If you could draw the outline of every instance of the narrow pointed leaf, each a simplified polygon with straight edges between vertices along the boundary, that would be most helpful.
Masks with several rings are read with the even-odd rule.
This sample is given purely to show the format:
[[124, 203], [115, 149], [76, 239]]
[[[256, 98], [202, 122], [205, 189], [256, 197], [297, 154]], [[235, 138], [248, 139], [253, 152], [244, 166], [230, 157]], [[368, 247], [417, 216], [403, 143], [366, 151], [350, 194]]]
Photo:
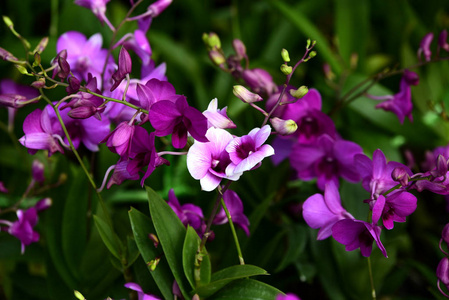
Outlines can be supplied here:
[[156, 268], [150, 272], [154, 280], [165, 299], [173, 297], [172, 292], [172, 283], [174, 279], [166, 260], [162, 255], [161, 247], [155, 248], [153, 241], [149, 239], [148, 234], [156, 232], [152, 223], [151, 219], [136, 209], [132, 207], [129, 212], [129, 216], [135, 241], [144, 261], [147, 263], [159, 257], [162, 258]]
[[[203, 248], [201, 255], [201, 263], [196, 262], [197, 258], [197, 255], [201, 241], [201, 240], [196, 232], [190, 225], [187, 229], [186, 237], [184, 242], [183, 253], [183, 264], [184, 272], [192, 288], [210, 283], [211, 274], [211, 270], [210, 259], [205, 248]], [[199, 278], [195, 278], [195, 273], [198, 273]]]
[[185, 227], [172, 209], [155, 191], [148, 187], [146, 187], [148, 195], [150, 212], [157, 235], [163, 249], [166, 259], [184, 297], [189, 298], [188, 288], [189, 284], [184, 275], [182, 260], [182, 252], [184, 240], [186, 233]]
[[276, 298], [276, 296], [283, 293], [279, 290], [269, 285], [259, 281], [251, 279], [241, 279], [233, 282], [228, 285], [217, 293], [212, 297], [207, 299], [216, 300], [220, 300], [224, 299], [231, 300], [272, 300]]
[[205, 298], [209, 297], [217, 292], [230, 283], [238, 279], [246, 278], [251, 276], [262, 275], [269, 275], [264, 269], [253, 265], [236, 265], [224, 269], [212, 274], [211, 281], [209, 284], [199, 287], [194, 292]]
[[94, 219], [96, 227], [99, 232], [102, 239], [108, 249], [113, 255], [115, 257], [119, 260], [121, 260], [120, 253], [122, 253], [123, 246], [120, 241], [118, 237], [110, 227], [107, 223], [100, 218], [98, 216], [94, 215]]

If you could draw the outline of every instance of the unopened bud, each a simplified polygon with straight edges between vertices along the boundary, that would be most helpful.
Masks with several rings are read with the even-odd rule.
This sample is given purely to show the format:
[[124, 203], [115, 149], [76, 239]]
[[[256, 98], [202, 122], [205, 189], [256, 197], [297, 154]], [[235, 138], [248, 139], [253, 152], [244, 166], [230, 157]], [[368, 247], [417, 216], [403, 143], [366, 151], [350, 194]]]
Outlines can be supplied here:
[[449, 259], [448, 257], [444, 257], [440, 262], [437, 267], [436, 274], [439, 281], [441, 281], [447, 288], [449, 285]]
[[34, 58], [33, 67], [36, 67], [40, 65], [41, 63], [41, 57], [39, 53], [37, 51], [34, 55]]
[[192, 298], [192, 300], [200, 300], [200, 298], [198, 294], [195, 294]]
[[66, 91], [70, 96], [70, 94], [74, 94], [78, 92], [80, 88], [80, 82], [76, 77], [72, 76], [71, 75], [68, 79], [68, 81], [69, 85], [66, 87]]
[[406, 170], [404, 168], [400, 167], [397, 167], [392, 171], [391, 176], [393, 180], [398, 182], [404, 187], [406, 187], [408, 184], [410, 177]]
[[4, 49], [0, 47], [0, 57], [2, 60], [9, 61], [17, 61], [18, 59], [11, 54], [11, 53]]
[[148, 238], [153, 241], [154, 247], [157, 248], [159, 244], [159, 240], [155, 234], [151, 233], [149, 235], [148, 233]]
[[431, 175], [436, 178], [439, 177], [444, 176], [447, 174], [448, 170], [448, 164], [446, 159], [442, 154], [438, 155], [436, 163], [436, 168], [430, 172]]
[[241, 85], [235, 85], [233, 88], [233, 92], [235, 96], [242, 100], [243, 102], [247, 103], [251, 103], [261, 101], [264, 99], [259, 95], [251, 92], [243, 86]]
[[62, 56], [59, 56], [58, 61], [59, 71], [57, 74], [57, 76], [61, 79], [66, 79], [70, 72], [70, 66], [66, 59]]
[[42, 53], [44, 51], [48, 44], [49, 38], [47, 37], [42, 38], [41, 40], [36, 47], [33, 52], [34, 53]]
[[14, 65], [20, 73], [25, 75], [29, 74], [26, 67], [23, 66], [19, 64], [14, 64]]
[[45, 78], [39, 78], [39, 79], [31, 83], [31, 86], [37, 89], [44, 88], [46, 83]]
[[1, 94], [0, 97], [0, 107], [5, 107], [20, 108], [24, 106], [23, 102], [27, 100], [25, 96], [14, 94]]
[[304, 97], [308, 92], [308, 87], [306, 86], [302, 86], [297, 89], [298, 90], [290, 89], [289, 91], [290, 95], [298, 99], [300, 99]]
[[246, 47], [242, 41], [238, 39], [234, 39], [232, 44], [235, 51], [238, 59], [243, 59], [246, 55]]
[[96, 107], [89, 105], [91, 106], [80, 106], [73, 109], [68, 112], [68, 116], [74, 119], [86, 119], [94, 115], [97, 111]]
[[74, 293], [75, 297], [80, 300], [86, 300], [86, 299], [79, 291], [75, 290]]
[[208, 34], [204, 32], [202, 38], [207, 47], [212, 50], [216, 50], [221, 49], [221, 42], [219, 37], [216, 33], [212, 32]]
[[44, 172], [44, 164], [40, 161], [36, 159], [35, 159], [32, 164], [32, 176], [35, 181], [41, 184], [45, 181]]
[[159, 263], [160, 262], [160, 258], [158, 257], [159, 258], [155, 258], [155, 259], [148, 262], [147, 265], [149, 267], [150, 271], [154, 271]]
[[443, 49], [447, 52], [449, 52], [449, 44], [447, 42], [447, 30], [445, 29], [443, 30], [442, 30], [439, 36], [438, 42], [438, 46]]
[[311, 38], [307, 39], [306, 49], [310, 49], [309, 48], [311, 44], [311, 39], [309, 39]]
[[35, 206], [36, 210], [39, 211], [45, 210], [51, 207], [52, 203], [52, 199], [48, 197], [46, 198], [44, 198], [37, 202], [37, 204]]
[[442, 240], [446, 242], [448, 245], [449, 247], [449, 223], [447, 224], [446, 224], [442, 231]]
[[419, 84], [419, 78], [418, 74], [412, 71], [405, 69], [403, 75], [403, 77], [407, 84], [411, 85], [415, 85], [415, 86]]
[[226, 58], [224, 56], [221, 52], [215, 50], [211, 50], [210, 52], [209, 50], [209, 56], [212, 61], [215, 65], [219, 66], [225, 63], [226, 62]]
[[286, 63], [290, 62], [289, 52], [286, 49], [282, 49], [281, 52], [281, 56], [285, 63], [286, 61]]
[[315, 51], [311, 51], [309, 54], [308, 58], [307, 58], [303, 61], [307, 61], [311, 59], [317, 55], [317, 52]]
[[277, 133], [284, 136], [284, 135], [288, 135], [292, 134], [296, 131], [298, 127], [295, 121], [290, 119], [289, 120], [285, 120], [275, 117], [270, 119], [270, 121], [273, 127]]
[[292, 72], [292, 67], [285, 64], [282, 64], [280, 68], [283, 74], [288, 75], [290, 75]]
[[3, 20], [6, 25], [6, 26], [11, 27], [15, 26], [13, 24], [13, 23], [9, 17], [5, 16], [3, 16]]

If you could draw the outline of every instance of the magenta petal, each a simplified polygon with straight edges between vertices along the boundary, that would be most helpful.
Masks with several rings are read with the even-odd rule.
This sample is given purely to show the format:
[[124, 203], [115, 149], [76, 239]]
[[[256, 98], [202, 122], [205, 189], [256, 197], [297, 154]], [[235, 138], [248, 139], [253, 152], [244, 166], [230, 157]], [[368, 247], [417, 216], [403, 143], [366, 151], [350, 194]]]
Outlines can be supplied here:
[[375, 203], [373, 208], [372, 219], [373, 223], [376, 224], [382, 215], [385, 205], [385, 197], [382, 195], [380, 195], [377, 199]]
[[335, 214], [330, 211], [324, 200], [324, 197], [320, 194], [314, 194], [305, 201], [303, 205], [303, 217], [307, 224], [312, 228], [316, 229], [321, 227], [325, 224], [331, 222], [329, 221], [337, 220]]

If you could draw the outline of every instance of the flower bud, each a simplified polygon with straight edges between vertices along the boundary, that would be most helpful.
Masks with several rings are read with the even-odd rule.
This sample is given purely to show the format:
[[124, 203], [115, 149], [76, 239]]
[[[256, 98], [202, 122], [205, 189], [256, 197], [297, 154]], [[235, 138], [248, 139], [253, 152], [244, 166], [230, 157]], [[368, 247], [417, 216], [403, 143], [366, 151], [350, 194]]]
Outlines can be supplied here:
[[232, 44], [235, 52], [236, 52], [237, 58], [240, 60], [246, 57], [246, 47], [242, 41], [238, 39], [234, 39]]
[[448, 246], [449, 246], [449, 223], [447, 224], [446, 224], [442, 231], [442, 240], [445, 241]]
[[86, 299], [79, 291], [75, 290], [74, 293], [75, 297], [80, 300], [86, 300]]
[[0, 107], [5, 107], [20, 108], [24, 106], [25, 105], [21, 103], [27, 100], [25, 96], [14, 94], [3, 94], [1, 95], [0, 96]]
[[446, 159], [442, 154], [438, 155], [436, 163], [436, 168], [430, 172], [431, 175], [436, 178], [439, 177], [446, 175], [446, 174], [448, 171], [448, 164]]
[[292, 72], [292, 67], [285, 64], [282, 64], [280, 68], [283, 74], [286, 75], [290, 75]]
[[33, 67], [39, 66], [41, 63], [41, 57], [39, 53], [37, 52], [35, 52], [34, 57]]
[[438, 43], [439, 47], [443, 49], [447, 52], [449, 52], [449, 44], [447, 42], [447, 30], [445, 29], [443, 30], [442, 30], [439, 36]]
[[404, 69], [403, 77], [407, 84], [411, 85], [415, 85], [415, 86], [419, 84], [419, 77], [417, 73], [410, 71], [406, 69], [405, 71]]
[[44, 88], [46, 83], [45, 78], [39, 78], [39, 79], [31, 83], [31, 86], [37, 89]]
[[307, 61], [313, 58], [317, 55], [317, 52], [315, 51], [311, 51], [309, 54], [308, 58], [307, 58], [303, 61]]
[[35, 159], [32, 164], [32, 176], [35, 181], [41, 184], [45, 181], [44, 172], [44, 164], [38, 160], [36, 159]]
[[208, 48], [212, 50], [216, 50], [221, 49], [221, 42], [219, 37], [216, 33], [212, 32], [208, 34], [206, 33], [204, 33], [202, 37], [204, 42]]
[[424, 57], [425, 61], [430, 62], [432, 53], [430, 49], [430, 46], [433, 39], [434, 35], [433, 33], [429, 33], [425, 35], [421, 41], [419, 50], [418, 51], [417, 55], [420, 60], [421, 57], [421, 53]]
[[270, 119], [270, 121], [273, 127], [278, 134], [283, 135], [283, 136], [292, 134], [296, 131], [298, 127], [295, 121], [290, 119], [289, 120], [285, 120], [275, 117]]
[[393, 180], [398, 182], [404, 187], [406, 187], [410, 178], [407, 172], [404, 168], [400, 167], [397, 167], [392, 171], [391, 176]]
[[11, 53], [4, 49], [0, 47], [0, 57], [2, 60], [9, 61], [17, 61], [18, 59], [11, 54]]
[[25, 75], [29, 73], [28, 72], [26, 68], [26, 67], [23, 66], [19, 64], [14, 64], [14, 65], [18, 70], [20, 73]]
[[447, 288], [449, 285], [449, 259], [448, 257], [444, 257], [439, 263], [436, 272], [437, 277]]
[[172, 0], [159, 0], [153, 3], [148, 7], [148, 11], [150, 11], [152, 12], [151, 16], [154, 17], [158, 16], [161, 13], [172, 3]]
[[159, 241], [159, 240], [155, 234], [151, 233], [150, 234], [149, 232], [148, 237], [153, 243], [155, 248], [157, 248], [160, 242]]
[[117, 88], [120, 84], [127, 74], [131, 73], [132, 69], [132, 61], [130, 56], [127, 50], [123, 47], [120, 50], [119, 57], [118, 68], [114, 74], [112, 76], [114, 83], [111, 88], [110, 90], [111, 92]]
[[302, 86], [297, 89], [298, 90], [290, 89], [289, 91], [290, 95], [291, 95], [296, 98], [299, 99], [303, 98], [308, 92], [308, 87], [304, 86]]
[[35, 207], [38, 212], [44, 210], [45, 210], [51, 207], [52, 203], [52, 199], [48, 197], [42, 199], [36, 203]]
[[68, 82], [69, 84], [66, 88], [67, 95], [68, 94], [74, 94], [78, 92], [80, 88], [80, 82], [76, 77], [72, 76], [68, 78]]
[[224, 56], [221, 52], [215, 50], [211, 50], [210, 52], [209, 50], [209, 56], [212, 61], [215, 65], [220, 66], [226, 62], [226, 58]]
[[58, 58], [58, 62], [59, 70], [56, 75], [61, 79], [66, 79], [70, 72], [70, 66], [65, 57], [63, 56], [59, 56]]
[[68, 112], [68, 116], [74, 119], [86, 119], [92, 116], [97, 112], [97, 108], [95, 106], [89, 105], [87, 106], [81, 106], [74, 108]]
[[281, 52], [281, 56], [285, 63], [286, 61], [286, 63], [290, 62], [290, 59], [288, 51], [286, 49], [282, 49]]
[[251, 92], [247, 89], [241, 85], [235, 85], [233, 88], [233, 92], [235, 96], [242, 100], [243, 102], [247, 103], [251, 103], [261, 101], [264, 99], [259, 95]]
[[33, 52], [34, 53], [42, 53], [44, 51], [48, 44], [49, 40], [48, 36], [41, 39], [41, 40], [36, 47]]

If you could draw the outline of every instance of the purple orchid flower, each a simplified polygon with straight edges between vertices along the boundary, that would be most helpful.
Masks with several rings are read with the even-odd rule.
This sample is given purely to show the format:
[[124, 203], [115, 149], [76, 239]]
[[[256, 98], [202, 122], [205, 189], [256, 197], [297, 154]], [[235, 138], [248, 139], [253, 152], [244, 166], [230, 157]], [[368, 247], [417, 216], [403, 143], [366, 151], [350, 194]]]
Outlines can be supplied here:
[[[223, 199], [228, 210], [232, 218], [233, 223], [239, 227], [244, 230], [245, 234], [248, 236], [250, 235], [249, 228], [248, 228], [250, 224], [248, 218], [244, 215], [243, 210], [244, 209], [243, 204], [240, 198], [236, 192], [228, 189], [223, 193]], [[223, 207], [216, 215], [213, 221], [213, 224], [219, 225], [227, 223], [228, 221], [226, 214]]]
[[50, 207], [52, 202], [50, 198], [44, 198], [38, 202], [35, 206], [30, 208], [26, 210], [17, 210], [17, 214], [18, 220], [14, 222], [4, 220], [0, 220], [0, 224], [4, 224], [8, 226], [8, 228], [4, 227], [1, 230], [6, 231], [13, 236], [20, 240], [21, 244], [21, 253], [23, 254], [25, 251], [25, 247], [35, 242], [39, 241], [40, 236], [38, 232], [34, 231], [34, 227], [38, 221], [38, 217], [37, 213]]
[[[313, 144], [321, 135], [326, 134], [333, 138], [337, 138], [337, 132], [334, 123], [330, 117], [321, 111], [322, 107], [322, 101], [320, 93], [315, 89], [310, 89], [308, 93], [302, 98], [299, 101], [288, 93], [284, 97], [283, 102], [296, 102], [286, 105], [279, 106], [273, 115], [284, 120], [293, 120], [297, 125], [297, 130], [292, 134], [286, 137], [276, 137], [273, 144], [276, 153], [272, 159], [275, 164], [278, 164], [289, 156], [295, 143], [306, 144]], [[267, 110], [270, 111], [277, 101], [279, 97], [279, 92], [271, 96], [267, 102]], [[294, 89], [292, 86], [290, 89]]]
[[119, 154], [122, 159], [128, 158], [131, 150], [131, 146], [135, 129], [135, 126], [126, 122], [122, 122], [110, 133], [100, 142], [105, 143], [111, 152]]
[[255, 128], [249, 132], [249, 134], [241, 137], [237, 137], [230, 141], [226, 148], [226, 150], [229, 154], [231, 162], [226, 169], [226, 174], [229, 176], [236, 173], [242, 173], [260, 166], [262, 160], [266, 157], [274, 155], [274, 148], [267, 144], [263, 144], [267, 139], [271, 132], [271, 128], [268, 124], [260, 128]]
[[80, 6], [90, 9], [93, 13], [101, 22], [102, 23], [107, 20], [105, 15], [106, 11], [106, 4], [111, 0], [75, 0], [75, 2], [74, 3]]
[[227, 116], [227, 106], [222, 109], [218, 109], [218, 102], [217, 98], [213, 98], [215, 99], [212, 99], [208, 106], [207, 110], [203, 112], [203, 115], [205, 115], [208, 121], [208, 128], [212, 127], [224, 129], [232, 128], [236, 128], [237, 127], [233, 121]]
[[[122, 160], [120, 159], [117, 163], [117, 164], [110, 167], [106, 173], [105, 177], [105, 181], [108, 175], [110, 170], [113, 170], [113, 173], [107, 184], [107, 189], [111, 188], [113, 184], [120, 185], [123, 181], [128, 180], [138, 180], [140, 177], [138, 173], [135, 173], [131, 174], [128, 170], [128, 165], [130, 161], [128, 160]], [[104, 187], [104, 183], [100, 189], [101, 191]]]
[[175, 102], [164, 100], [159, 101], [153, 104], [149, 112], [149, 117], [151, 124], [155, 129], [155, 134], [160, 137], [172, 134], [172, 145], [176, 148], [180, 149], [184, 148], [187, 142], [188, 132], [196, 140], [200, 142], [207, 142], [207, 139], [205, 135], [207, 130], [207, 118], [195, 108], [189, 106], [185, 97], [180, 95]]
[[398, 93], [394, 95], [380, 96], [381, 97], [372, 96], [368, 96], [372, 99], [377, 100], [387, 100], [377, 105], [376, 104], [376, 108], [380, 108], [386, 111], [390, 111], [396, 114], [401, 124], [403, 124], [405, 117], [408, 117], [411, 123], [413, 121], [412, 112], [413, 106], [411, 96], [411, 90], [410, 85], [418, 85], [418, 80], [415, 79], [411, 80], [411, 78], [417, 78], [417, 74], [411, 71], [405, 70], [400, 82], [400, 88]]
[[338, 188], [339, 184], [338, 179], [341, 177], [348, 181], [353, 182], [359, 181], [360, 177], [358, 173], [354, 168], [354, 155], [362, 153], [362, 148], [358, 145], [352, 142], [343, 140], [335, 140], [326, 134], [317, 139], [317, 143], [310, 145], [296, 144], [290, 156], [290, 161], [292, 166], [297, 172], [298, 178], [306, 181], [314, 178], [318, 178], [317, 185], [323, 191], [326, 183], [333, 182]]
[[[106, 62], [107, 50], [101, 48], [102, 44], [102, 36], [98, 33], [92, 36], [87, 40], [85, 36], [82, 33], [74, 31], [69, 31], [60, 36], [57, 42], [57, 53], [67, 48], [67, 61], [75, 77], [85, 79], [83, 80], [88, 80], [88, 73], [90, 73], [99, 80], [99, 86], [103, 85], [101, 81], [103, 68]], [[114, 60], [110, 55], [107, 64], [108, 68], [106, 72], [108, 75], [114, 69]]]
[[48, 150], [48, 157], [57, 152], [65, 153], [58, 141], [62, 142], [62, 129], [59, 124], [52, 122], [47, 109], [42, 110], [40, 109], [36, 109], [25, 118], [23, 125], [24, 136], [19, 139], [20, 143], [27, 148], [30, 154], [35, 154], [39, 150]]
[[[165, 75], [166, 65], [162, 64], [157, 67], [154, 66], [154, 61], [151, 60], [147, 70], [142, 71], [142, 79], [130, 79], [129, 87], [125, 96], [125, 101], [129, 102], [142, 108], [148, 110], [151, 105], [149, 104], [147, 99], [140, 96], [137, 91], [139, 85], [150, 85], [148, 82], [154, 80], [157, 82], [166, 81], [167, 79]], [[127, 106], [125, 106], [119, 103], [114, 102], [109, 104], [104, 113], [113, 122], [117, 124], [121, 122], [131, 120], [136, 112], [136, 110]], [[117, 99], [122, 99], [126, 86], [126, 82], [123, 80], [113, 92], [106, 90], [103, 95]], [[156, 85], [153, 82], [151, 85]]]
[[112, 75], [113, 84], [109, 91], [111, 91], [115, 90], [121, 82], [125, 79], [126, 75], [131, 73], [132, 69], [132, 61], [130, 56], [127, 50], [123, 47], [120, 50], [119, 57], [118, 68]]
[[379, 196], [376, 201], [373, 208], [373, 215], [381, 215], [384, 227], [389, 230], [394, 227], [394, 222], [405, 222], [407, 217], [415, 211], [417, 206], [417, 198], [413, 194], [406, 192], [402, 190], [398, 190], [389, 194], [385, 197], [382, 195]]
[[212, 127], [207, 130], [206, 137], [209, 142], [202, 142], [195, 140], [194, 144], [189, 149], [187, 156], [187, 167], [191, 175], [195, 179], [200, 180], [202, 190], [211, 191], [215, 189], [220, 183], [223, 177], [230, 180], [238, 180], [241, 174], [241, 173], [227, 175], [226, 170], [231, 161], [229, 153], [225, 151], [228, 144], [233, 138], [232, 135], [223, 129], [219, 129]]
[[429, 62], [431, 59], [432, 51], [431, 53], [430, 46], [434, 37], [434, 35], [433, 33], [429, 33], [425, 35], [421, 41], [419, 49], [417, 55], [419, 59], [421, 59], [421, 55], [423, 55], [426, 62]]
[[357, 154], [354, 158], [355, 167], [359, 173], [362, 179], [362, 184], [363, 188], [371, 193], [371, 199], [376, 199], [381, 194], [387, 191], [398, 184], [392, 177], [392, 173], [395, 168], [401, 168], [406, 171], [408, 175], [412, 175], [411, 170], [406, 166], [400, 163], [394, 161], [386, 162], [385, 156], [381, 150], [378, 149], [374, 151], [372, 160], [363, 154]]
[[340, 220], [347, 219], [353, 219], [355, 218], [341, 206], [341, 199], [336, 185], [332, 181], [325, 186], [324, 196], [318, 193], [311, 196], [305, 201], [302, 207], [303, 212], [302, 213], [304, 219], [309, 226], [314, 229], [320, 229], [317, 236], [317, 240], [322, 240], [328, 238], [332, 233], [332, 228], [334, 224]]
[[278, 88], [274, 82], [271, 76], [267, 71], [263, 69], [256, 68], [254, 69], [247, 69], [242, 72], [242, 78], [246, 83], [254, 92], [259, 94], [270, 95], [278, 91]]
[[142, 288], [137, 283], [129, 282], [124, 285], [124, 286], [129, 289], [136, 291], [138, 296], [138, 300], [159, 300], [161, 299], [157, 297], [152, 295], [146, 294], [144, 293]]
[[352, 219], [346, 219], [338, 221], [332, 228], [332, 235], [334, 239], [345, 246], [346, 251], [351, 251], [360, 248], [361, 254], [365, 257], [370, 257], [372, 250], [373, 240], [386, 258], [387, 256], [387, 252], [380, 239], [381, 227], [376, 225], [377, 221], [373, 219], [374, 223], [368, 223], [360, 220]]
[[180, 204], [175, 194], [173, 189], [170, 189], [168, 196], [168, 205], [171, 207], [186, 228], [189, 224], [193, 228], [194, 228], [198, 235], [202, 238], [205, 228], [205, 223], [203, 214], [202, 209], [194, 204], [188, 203], [181, 205]]
[[277, 295], [275, 300], [302, 300], [299, 297], [294, 294], [290, 293], [288, 293], [284, 295], [282, 294]]

